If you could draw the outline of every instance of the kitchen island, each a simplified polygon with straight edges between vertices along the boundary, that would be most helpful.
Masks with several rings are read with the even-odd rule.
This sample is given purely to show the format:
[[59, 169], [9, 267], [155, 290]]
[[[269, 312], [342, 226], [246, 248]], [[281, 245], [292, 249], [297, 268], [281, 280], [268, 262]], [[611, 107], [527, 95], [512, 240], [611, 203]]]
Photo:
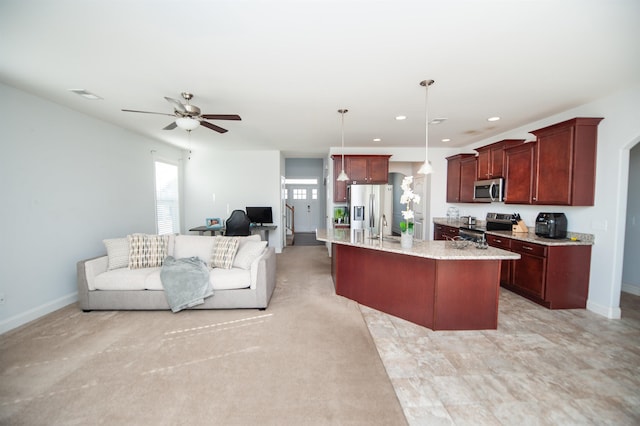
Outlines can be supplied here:
[[363, 237], [353, 238], [349, 230], [316, 230], [316, 239], [331, 243], [332, 274], [337, 294], [353, 300], [364, 305], [435, 330], [476, 330], [497, 328], [501, 261], [520, 259], [519, 254], [495, 248], [478, 249], [473, 245], [460, 249], [453, 248], [450, 241], [414, 241], [412, 249], [401, 248], [399, 237], [386, 237], [382, 240]]

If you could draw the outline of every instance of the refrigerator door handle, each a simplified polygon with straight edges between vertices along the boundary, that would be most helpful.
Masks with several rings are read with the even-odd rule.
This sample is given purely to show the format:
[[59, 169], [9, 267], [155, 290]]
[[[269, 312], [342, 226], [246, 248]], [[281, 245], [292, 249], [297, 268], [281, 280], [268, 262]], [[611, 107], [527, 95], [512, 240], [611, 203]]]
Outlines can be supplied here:
[[374, 209], [375, 196], [372, 192], [372, 194], [370, 194], [369, 205], [369, 225], [372, 230], [375, 226]]

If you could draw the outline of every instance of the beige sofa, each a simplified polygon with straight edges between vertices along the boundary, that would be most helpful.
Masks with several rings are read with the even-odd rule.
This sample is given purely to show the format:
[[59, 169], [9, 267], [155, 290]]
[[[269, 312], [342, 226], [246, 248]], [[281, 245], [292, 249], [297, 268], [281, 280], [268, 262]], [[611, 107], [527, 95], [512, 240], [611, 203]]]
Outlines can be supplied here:
[[[273, 247], [267, 247], [265, 242], [257, 235], [246, 237], [233, 237], [238, 239], [238, 246], [232, 255], [233, 261], [228, 267], [211, 267], [212, 255], [214, 251], [216, 239], [232, 237], [218, 237], [187, 235], [169, 235], [164, 254], [178, 258], [198, 257], [210, 266], [209, 281], [213, 289], [213, 295], [204, 299], [204, 303], [192, 307], [189, 309], [204, 309], [267, 308], [276, 284], [276, 255]], [[161, 310], [170, 309], [160, 278], [161, 266], [143, 267], [131, 267], [130, 236], [126, 238], [117, 238], [104, 241], [107, 249], [107, 255], [79, 261], [77, 265], [77, 278], [79, 306], [83, 311], [100, 310]]]

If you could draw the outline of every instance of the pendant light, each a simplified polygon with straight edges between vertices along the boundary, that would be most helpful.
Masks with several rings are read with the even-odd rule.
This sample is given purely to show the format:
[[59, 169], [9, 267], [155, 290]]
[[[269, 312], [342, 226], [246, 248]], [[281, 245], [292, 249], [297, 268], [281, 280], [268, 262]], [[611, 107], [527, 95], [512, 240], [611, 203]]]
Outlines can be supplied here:
[[421, 86], [425, 87], [425, 161], [418, 171], [419, 174], [423, 174], [425, 175], [430, 174], [434, 171], [428, 159], [428, 133], [429, 129], [428, 110], [428, 96], [429, 86], [433, 84], [435, 80], [424, 80], [420, 82]]
[[348, 110], [346, 109], [339, 109], [338, 111], [341, 115], [342, 140], [342, 169], [340, 173], [337, 178], [337, 181], [347, 181], [350, 179], [349, 178], [344, 169], [344, 114], [348, 112]]

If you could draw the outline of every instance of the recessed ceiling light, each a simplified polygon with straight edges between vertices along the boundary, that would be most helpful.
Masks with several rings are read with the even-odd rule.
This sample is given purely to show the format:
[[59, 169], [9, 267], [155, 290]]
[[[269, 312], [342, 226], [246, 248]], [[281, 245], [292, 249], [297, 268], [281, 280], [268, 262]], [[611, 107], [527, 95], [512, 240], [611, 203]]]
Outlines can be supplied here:
[[88, 91], [83, 89], [69, 89], [69, 91], [78, 94], [78, 95], [90, 100], [99, 100], [103, 99], [103, 98]]
[[448, 119], [446, 118], [442, 117], [444, 118], [436, 118], [432, 120], [431, 120], [429, 124], [435, 125], [440, 124]]
[[373, 141], [376, 142], [380, 142], [381, 140], [381, 138], [374, 138]]
[[445, 138], [440, 141], [444, 142], [449, 142], [452, 140], [449, 138]]
[[490, 117], [486, 120], [492, 122], [500, 120], [501, 118], [497, 116], [492, 116], [494, 117]]
[[403, 115], [398, 115], [400, 116], [396, 116], [395, 119], [399, 121], [404, 120], [406, 120], [407, 117]]

